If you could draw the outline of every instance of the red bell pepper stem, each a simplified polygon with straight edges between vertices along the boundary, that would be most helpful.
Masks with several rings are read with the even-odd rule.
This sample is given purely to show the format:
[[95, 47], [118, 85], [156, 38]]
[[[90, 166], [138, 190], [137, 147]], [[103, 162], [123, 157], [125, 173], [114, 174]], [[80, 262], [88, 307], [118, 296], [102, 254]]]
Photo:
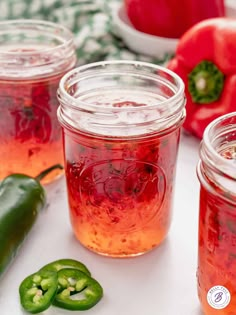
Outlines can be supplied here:
[[188, 88], [192, 98], [193, 102], [200, 104], [208, 104], [213, 102], [219, 99], [223, 89], [224, 85], [224, 75], [218, 68], [215, 64], [209, 61], [204, 60], [197, 65], [188, 76]]

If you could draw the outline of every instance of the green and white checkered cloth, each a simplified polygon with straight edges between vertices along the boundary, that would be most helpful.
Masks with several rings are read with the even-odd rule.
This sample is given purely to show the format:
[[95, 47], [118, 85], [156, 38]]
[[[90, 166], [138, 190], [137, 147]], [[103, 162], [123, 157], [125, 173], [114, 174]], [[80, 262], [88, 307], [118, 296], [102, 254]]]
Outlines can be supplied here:
[[22, 18], [47, 20], [62, 24], [71, 29], [75, 36], [75, 42], [77, 50], [78, 62], [79, 65], [92, 62], [104, 60], [133, 60], [148, 61], [156, 63], [162, 63], [166, 60], [155, 60], [152, 58], [132, 52], [125, 45], [121, 38], [115, 32], [115, 28], [112, 22], [112, 11], [122, 4], [122, 0], [0, 0], [0, 20], [18, 19]]

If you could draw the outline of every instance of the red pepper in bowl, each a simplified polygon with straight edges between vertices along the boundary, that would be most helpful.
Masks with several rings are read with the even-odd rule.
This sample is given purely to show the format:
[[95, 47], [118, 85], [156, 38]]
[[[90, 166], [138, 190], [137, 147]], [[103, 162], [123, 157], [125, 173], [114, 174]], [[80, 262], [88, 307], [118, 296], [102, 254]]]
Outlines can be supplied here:
[[205, 127], [212, 121], [220, 116], [230, 112], [236, 111], [236, 19], [224, 18], [217, 18], [204, 21], [197, 24], [188, 30], [181, 38], [177, 47], [176, 56], [168, 63], [168, 68], [177, 73], [184, 81], [186, 88], [186, 94], [187, 102], [186, 106], [187, 116], [183, 126], [189, 132], [202, 139], [202, 137]]
[[210, 18], [225, 16], [225, 11], [224, 0], [183, 0], [179, 1], [175, 0], [124, 0], [125, 9], [128, 17], [135, 28], [144, 33], [170, 38], [178, 38], [183, 35], [184, 32], [198, 22]]

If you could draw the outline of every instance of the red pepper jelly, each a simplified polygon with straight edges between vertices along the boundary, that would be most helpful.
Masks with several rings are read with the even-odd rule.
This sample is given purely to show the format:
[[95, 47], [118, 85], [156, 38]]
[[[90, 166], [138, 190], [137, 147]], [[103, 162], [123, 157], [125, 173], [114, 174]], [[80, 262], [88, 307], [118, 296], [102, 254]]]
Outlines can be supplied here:
[[70, 217], [74, 233], [80, 242], [86, 247], [95, 252], [105, 255], [116, 257], [125, 257], [143, 254], [160, 244], [166, 236], [170, 225], [177, 153], [179, 144], [180, 131], [185, 115], [184, 87], [181, 79], [169, 70], [148, 63], [121, 61], [112, 61], [86, 65], [73, 70], [64, 76], [60, 83], [59, 92], [60, 106], [58, 112], [58, 117], [63, 129], [64, 148]]
[[205, 315], [231, 315], [235, 314], [236, 306], [236, 112], [220, 117], [214, 121], [206, 128], [201, 146], [200, 155], [201, 159], [198, 166], [198, 176], [201, 184], [200, 195], [199, 234], [198, 265], [198, 292], [203, 311]]
[[[56, 95], [59, 82], [62, 76], [75, 65], [76, 59], [72, 33], [62, 26], [48, 22], [32, 20], [0, 22], [0, 104], [1, 108], [0, 123], [0, 180], [12, 173], [24, 173], [31, 176], [35, 176], [43, 170], [57, 163], [63, 164], [63, 153], [60, 126], [57, 119], [58, 100]], [[45, 178], [44, 183], [53, 180], [63, 171], [57, 169]]]

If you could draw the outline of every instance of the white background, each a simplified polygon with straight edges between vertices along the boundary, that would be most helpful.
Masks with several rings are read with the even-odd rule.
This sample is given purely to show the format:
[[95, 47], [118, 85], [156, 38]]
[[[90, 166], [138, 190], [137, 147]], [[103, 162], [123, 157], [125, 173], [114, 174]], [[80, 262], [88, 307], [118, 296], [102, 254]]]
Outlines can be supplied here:
[[[190, 136], [183, 134], [181, 139], [177, 170], [173, 222], [167, 239], [160, 247], [145, 255], [130, 259], [116, 259], [99, 256], [83, 248], [73, 236], [69, 221], [67, 201], [64, 177], [52, 184], [46, 187], [49, 205], [40, 215], [34, 227], [13, 262], [5, 273], [0, 279], [0, 315], [26, 315], [27, 313], [22, 310], [19, 302], [18, 289], [20, 282], [28, 275], [35, 272], [45, 264], [54, 260], [62, 258], [72, 258], [80, 260], [88, 266], [94, 276], [102, 285], [104, 289], [104, 297], [95, 307], [88, 311], [82, 312], [69, 312], [53, 307], [41, 314], [46, 315], [67, 315], [71, 314], [98, 315], [203, 315], [197, 296], [196, 285], [197, 246], [199, 185], [196, 173], [196, 167], [198, 160], [199, 141]], [[227, 0], [227, 15], [236, 17], [236, 0]]]
[[[198, 220], [199, 185], [196, 173], [196, 167], [198, 160], [199, 141], [190, 136], [183, 134], [180, 145], [175, 192], [174, 213], [171, 229], [168, 237], [162, 245], [151, 252], [139, 257], [128, 259], [118, 259], [103, 257], [93, 253], [82, 247], [74, 237], [70, 226], [64, 177], [50, 185], [46, 187], [49, 206], [41, 212], [37, 221], [13, 262], [0, 280], [0, 315], [21, 315], [26, 314], [21, 308], [19, 301], [18, 288], [21, 281], [30, 274], [35, 272], [45, 264], [54, 260], [62, 258], [72, 258], [80, 260], [88, 266], [94, 276], [102, 285], [104, 289], [104, 297], [93, 309], [81, 313], [88, 315], [202, 315], [196, 291], [197, 240]], [[80, 313], [65, 311], [52, 306], [44, 315], [71, 315]]]

